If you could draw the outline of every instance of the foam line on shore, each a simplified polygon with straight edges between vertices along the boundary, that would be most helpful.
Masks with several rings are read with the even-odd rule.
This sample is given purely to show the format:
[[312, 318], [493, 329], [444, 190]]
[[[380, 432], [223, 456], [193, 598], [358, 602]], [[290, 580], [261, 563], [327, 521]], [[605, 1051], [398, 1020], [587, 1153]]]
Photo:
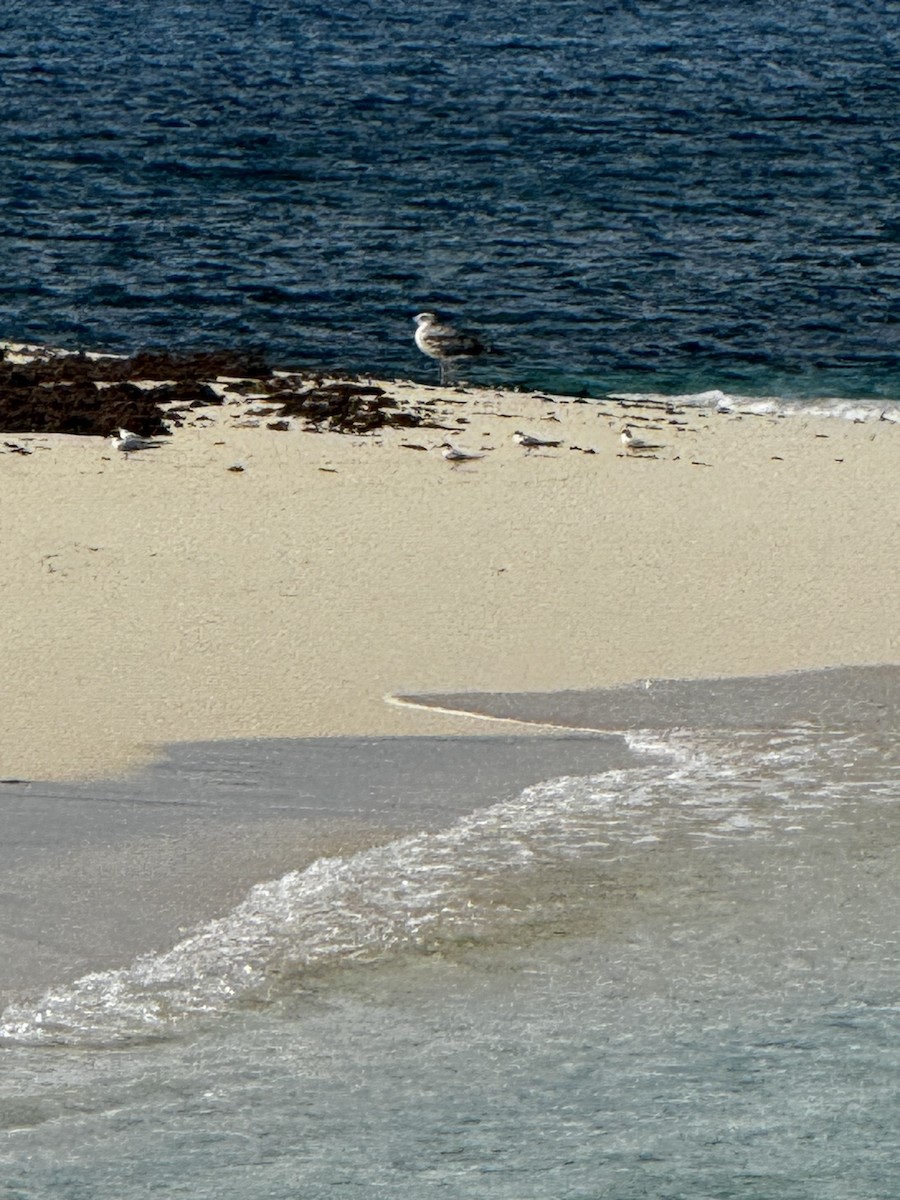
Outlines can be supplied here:
[[601, 735], [610, 731], [600, 730], [594, 727], [562, 724], [547, 721], [530, 719], [526, 717], [513, 717], [499, 716], [463, 707], [444, 707], [439, 704], [410, 698], [395, 694], [385, 694], [384, 701], [388, 704], [401, 708], [421, 711], [453, 717], [466, 717], [483, 722], [570, 733]]
[[634, 406], [658, 406], [668, 408], [680, 407], [689, 410], [707, 409], [720, 414], [732, 414], [748, 416], [830, 419], [839, 419], [857, 423], [864, 423], [882, 420], [892, 423], [900, 423], [900, 403], [872, 398], [852, 398], [836, 396], [808, 397], [802, 399], [774, 396], [751, 396], [728, 393], [716, 389], [702, 392], [670, 394], [666, 393], [614, 392], [606, 394], [602, 399], [628, 408]]

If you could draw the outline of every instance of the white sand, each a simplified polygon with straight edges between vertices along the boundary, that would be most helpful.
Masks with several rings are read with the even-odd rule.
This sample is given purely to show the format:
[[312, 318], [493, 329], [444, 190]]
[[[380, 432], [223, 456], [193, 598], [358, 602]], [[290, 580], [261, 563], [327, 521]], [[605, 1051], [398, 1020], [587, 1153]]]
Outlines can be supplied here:
[[[598, 406], [486, 391], [462, 393], [387, 384], [398, 396], [447, 395], [446, 425], [468, 417], [457, 435], [429, 429], [391, 430], [367, 438], [237, 427], [237, 408], [208, 409], [209, 423], [179, 430], [164, 449], [126, 457], [98, 439], [33, 437], [33, 455], [0, 454], [0, 577], [5, 637], [0, 703], [1, 777], [60, 777], [120, 771], [166, 741], [251, 736], [495, 732], [496, 725], [388, 705], [387, 693], [594, 687], [645, 677], [694, 677], [900, 660], [900, 495], [896, 486], [900, 427], [889, 423], [688, 413], [684, 432], [649, 413], [667, 447], [654, 459], [624, 456], [618, 437], [626, 416], [609, 403]], [[479, 462], [452, 467], [437, 452], [402, 448], [404, 442], [433, 448], [447, 437], [468, 449], [495, 447]], [[565, 439], [561, 450], [527, 453], [510, 437], [517, 429]]]

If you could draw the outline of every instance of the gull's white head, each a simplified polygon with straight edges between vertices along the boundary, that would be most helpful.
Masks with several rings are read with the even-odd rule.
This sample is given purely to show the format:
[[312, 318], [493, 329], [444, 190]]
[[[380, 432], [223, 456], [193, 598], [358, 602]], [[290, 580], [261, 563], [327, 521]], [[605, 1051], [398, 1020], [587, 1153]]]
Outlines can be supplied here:
[[415, 323], [420, 326], [434, 323], [437, 319], [436, 313], [431, 312], [423, 312], [416, 315], [414, 318]]

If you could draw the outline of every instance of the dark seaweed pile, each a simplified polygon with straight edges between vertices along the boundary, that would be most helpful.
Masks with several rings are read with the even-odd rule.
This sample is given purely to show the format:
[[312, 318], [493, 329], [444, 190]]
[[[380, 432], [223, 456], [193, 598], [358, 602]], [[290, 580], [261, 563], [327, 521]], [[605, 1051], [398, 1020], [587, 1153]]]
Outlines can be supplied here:
[[[226, 351], [180, 355], [142, 352], [127, 358], [92, 358], [85, 355], [39, 356], [26, 365], [0, 361], [0, 431], [108, 436], [122, 427], [146, 437], [165, 435], [183, 422], [191, 409], [223, 403], [220, 394], [209, 385], [217, 379], [226, 378], [235, 392], [266, 393], [273, 404], [280, 405], [283, 416], [304, 416], [312, 428], [357, 433], [370, 432], [386, 425], [413, 426], [423, 423], [421, 413], [405, 410], [381, 387], [352, 380], [327, 382], [310, 373], [276, 377], [260, 356]], [[152, 388], [136, 386], [134, 381], [160, 381]]]
[[[14, 432], [32, 432], [106, 436], [123, 427], [143, 436], [157, 436], [169, 433], [161, 405], [195, 406], [221, 403], [219, 396], [203, 382], [244, 364], [228, 353], [179, 357], [163, 354], [139, 354], [129, 358], [92, 358], [82, 355], [39, 357], [27, 364], [0, 363], [0, 430]], [[152, 389], [139, 388], [130, 380], [172, 381]], [[169, 424], [180, 419], [177, 410], [169, 415]]]

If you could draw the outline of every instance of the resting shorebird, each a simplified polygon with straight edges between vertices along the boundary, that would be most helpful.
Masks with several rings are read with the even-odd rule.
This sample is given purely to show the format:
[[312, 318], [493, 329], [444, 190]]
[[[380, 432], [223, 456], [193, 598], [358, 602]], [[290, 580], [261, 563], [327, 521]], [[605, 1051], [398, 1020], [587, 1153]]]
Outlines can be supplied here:
[[538, 448], [547, 448], [558, 447], [562, 445], [561, 439], [550, 439], [531, 434], [524, 433], [520, 431], [516, 431], [512, 436], [512, 440], [523, 446], [527, 449]]
[[426, 355], [437, 360], [440, 365], [440, 381], [442, 385], [452, 382], [454, 366], [463, 360], [473, 360], [486, 352], [487, 346], [475, 335], [440, 322], [435, 313], [423, 312], [414, 317], [417, 327], [414, 337], [417, 347]]
[[652, 442], [635, 434], [630, 427], [626, 427], [621, 434], [621, 440], [626, 452], [653, 450], [662, 448], [663, 444]]
[[455, 446], [448, 442], [441, 444], [441, 448], [444, 459], [454, 464], [481, 459], [485, 456], [483, 452], [477, 452], [467, 451], [461, 448]]
[[126, 454], [136, 451], [147, 449], [158, 448], [161, 444], [158, 440], [145, 438], [120, 427], [117, 436], [112, 436], [110, 440], [114, 448]]

